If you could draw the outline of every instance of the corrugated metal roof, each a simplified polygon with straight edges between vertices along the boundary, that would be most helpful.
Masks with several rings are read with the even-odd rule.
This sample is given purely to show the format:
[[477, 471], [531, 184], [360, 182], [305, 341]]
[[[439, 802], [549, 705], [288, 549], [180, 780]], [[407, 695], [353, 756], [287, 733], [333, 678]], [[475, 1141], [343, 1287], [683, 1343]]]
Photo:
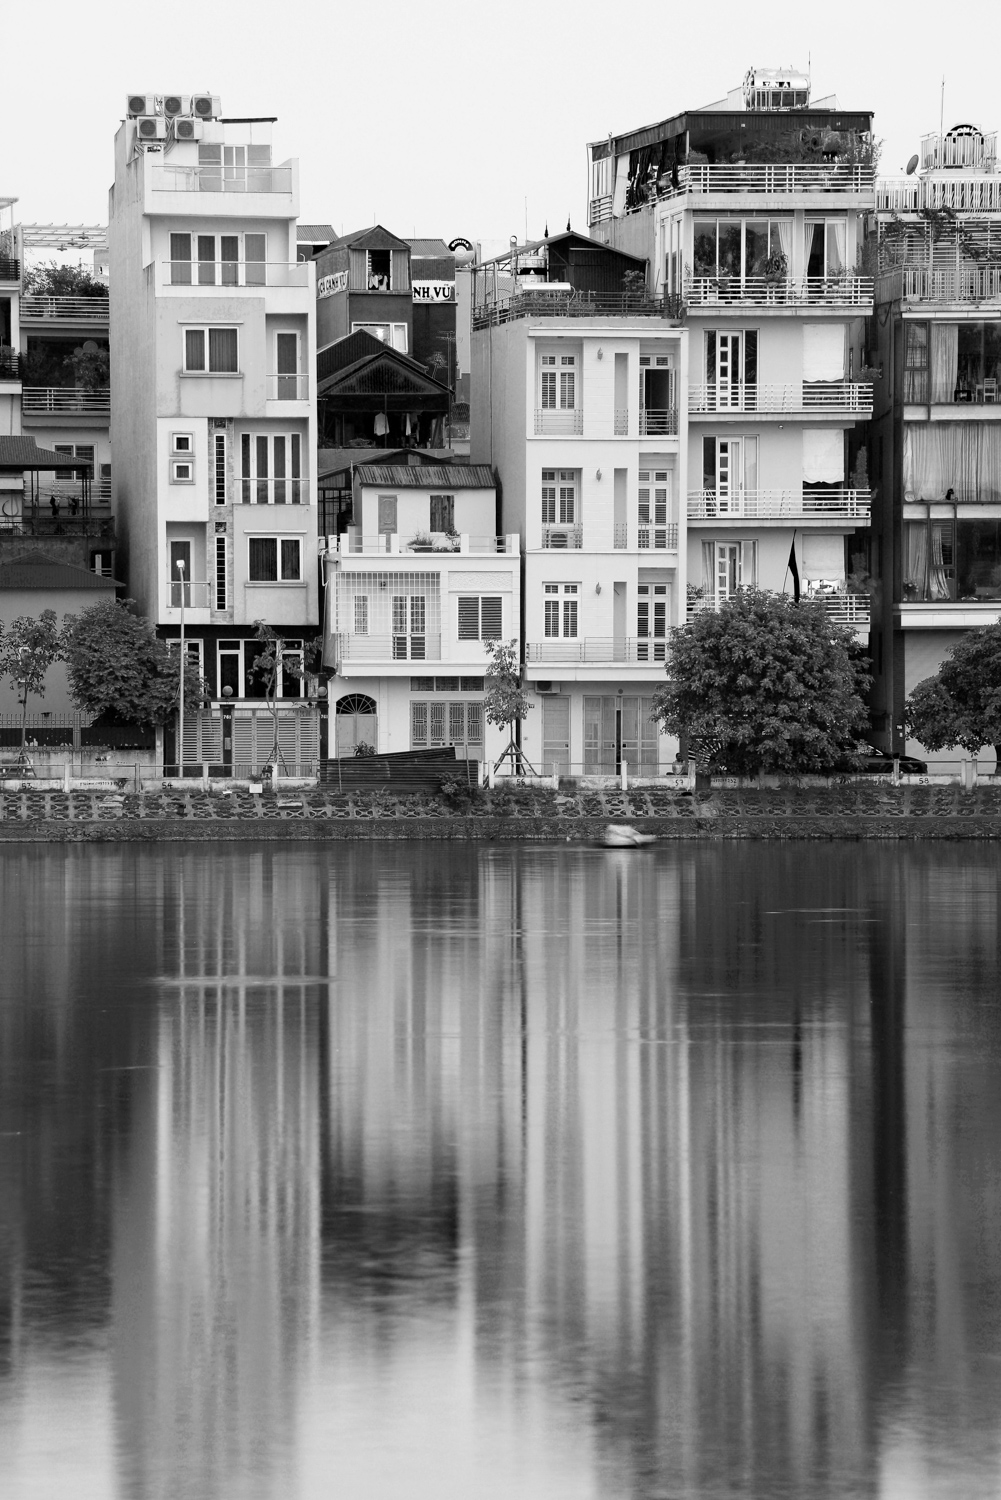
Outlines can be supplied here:
[[317, 243], [322, 240], [328, 243], [336, 237], [335, 230], [331, 224], [298, 224], [297, 229], [297, 241]]
[[20, 558], [12, 562], [0, 565], [0, 590], [112, 590], [125, 586], [105, 574], [99, 575], [85, 568], [56, 561], [46, 556]]
[[361, 484], [395, 488], [440, 488], [446, 491], [469, 488], [492, 489], [497, 486], [496, 476], [491, 466], [483, 464], [463, 466], [441, 465], [409, 466], [383, 466], [364, 464], [355, 467], [355, 476]]
[[448, 254], [444, 257], [417, 256], [412, 253], [411, 262], [411, 281], [430, 280], [454, 281], [455, 275], [455, 258]]
[[0, 436], [0, 470], [13, 471], [36, 470], [53, 470], [79, 467], [79, 460], [70, 455], [60, 454], [51, 450], [39, 448], [34, 437], [16, 436]]
[[406, 240], [414, 257], [443, 257], [451, 254], [447, 244], [442, 239], [428, 238], [415, 238]]

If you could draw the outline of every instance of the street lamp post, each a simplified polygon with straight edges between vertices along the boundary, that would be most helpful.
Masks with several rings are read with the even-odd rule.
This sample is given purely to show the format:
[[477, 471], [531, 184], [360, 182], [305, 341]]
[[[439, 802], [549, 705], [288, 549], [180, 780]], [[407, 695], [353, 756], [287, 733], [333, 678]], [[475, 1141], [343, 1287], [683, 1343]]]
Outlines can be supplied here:
[[185, 693], [185, 633], [184, 602], [185, 588], [184, 584], [185, 562], [179, 558], [176, 562], [176, 568], [180, 576], [180, 647], [179, 694], [178, 764], [179, 776], [183, 781], [183, 744]]

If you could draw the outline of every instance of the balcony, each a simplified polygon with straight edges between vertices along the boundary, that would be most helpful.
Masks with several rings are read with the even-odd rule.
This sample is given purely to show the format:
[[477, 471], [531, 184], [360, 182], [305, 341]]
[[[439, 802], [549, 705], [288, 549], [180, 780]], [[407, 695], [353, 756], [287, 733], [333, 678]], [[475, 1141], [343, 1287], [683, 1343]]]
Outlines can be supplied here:
[[577, 639], [554, 639], [526, 644], [526, 663], [541, 664], [556, 666], [571, 665], [635, 664], [640, 665], [664, 664], [667, 657], [667, 638], [606, 638], [586, 637]]
[[871, 416], [873, 404], [873, 387], [868, 382], [824, 382], [776, 384], [741, 383], [694, 385], [689, 388], [689, 415], [709, 414], [713, 415], [759, 413], [789, 414], [802, 413], [808, 416], [819, 414]]
[[0, 283], [4, 284], [11, 283], [19, 286], [21, 276], [21, 264], [20, 259], [0, 256]]
[[109, 298], [97, 296], [93, 297], [32, 295], [21, 298], [19, 305], [19, 316], [22, 323], [59, 322], [74, 324], [88, 324], [107, 325], [109, 321]]
[[637, 527], [637, 538], [636, 545], [639, 550], [657, 550], [678, 551], [679, 528], [677, 523], [651, 523], [640, 521]]
[[405, 555], [415, 551], [438, 558], [460, 555], [477, 555], [518, 554], [519, 539], [516, 533], [505, 537], [463, 535], [452, 538], [443, 533], [433, 533], [430, 547], [422, 545], [412, 546], [409, 537], [400, 534], [383, 533], [367, 535], [351, 532], [330, 539], [329, 554], [342, 556], [379, 555]]
[[352, 664], [415, 661], [441, 661], [441, 636], [432, 634], [416, 635], [364, 635], [342, 632], [338, 637], [338, 654], [340, 661]]
[[738, 490], [731, 492], [712, 490], [689, 491], [688, 496], [688, 519], [693, 520], [750, 519], [768, 519], [869, 520], [871, 491], [856, 489], [815, 490], [771, 490]]
[[1001, 212], [1001, 176], [978, 173], [963, 174], [949, 169], [942, 176], [925, 178], [882, 179], [875, 186], [875, 206], [877, 211], [893, 213], [919, 213], [923, 210], [948, 208], [954, 212], [999, 216]]
[[166, 582], [167, 590], [167, 607], [180, 610], [182, 603], [185, 609], [207, 609], [211, 607], [211, 584], [206, 581], [195, 581], [181, 582], [175, 578], [168, 578]]
[[[836, 623], [850, 626], [860, 631], [868, 631], [870, 625], [871, 607], [869, 594], [838, 591], [804, 597], [804, 602], [814, 602], [818, 599], [822, 600], [828, 616]], [[697, 596], [688, 600], [686, 623], [691, 623], [697, 615], [707, 610], [716, 611], [722, 602]]]
[[641, 410], [639, 416], [639, 430], [641, 436], [677, 436], [679, 431], [679, 411], [675, 408], [662, 410], [650, 409]]
[[307, 262], [289, 264], [283, 263], [234, 261], [184, 260], [162, 262], [163, 284], [167, 286], [182, 287], [309, 288], [309, 266]]
[[583, 411], [579, 408], [571, 410], [545, 409], [535, 410], [535, 435], [564, 436], [583, 435]]
[[277, 478], [261, 478], [245, 477], [234, 481], [231, 490], [232, 501], [237, 504], [280, 505], [297, 505], [309, 503], [309, 480], [303, 477]]
[[293, 172], [290, 166], [268, 167], [227, 167], [212, 165], [187, 167], [161, 166], [152, 169], [152, 186], [154, 191], [176, 192], [249, 193], [270, 193], [291, 195], [293, 190]]
[[78, 388], [24, 387], [22, 391], [22, 416], [26, 418], [44, 419], [48, 417], [87, 416], [105, 419], [110, 416], [110, 390], [106, 388], [87, 390]]
[[485, 298], [477, 288], [472, 317], [473, 329], [482, 329], [522, 318], [541, 317], [547, 318], [636, 319], [677, 320], [681, 314], [681, 299], [675, 296], [653, 298], [641, 293], [592, 293], [566, 289], [563, 285], [548, 292], [543, 283], [540, 288], [508, 295], [501, 293], [494, 297], [488, 282]]
[[874, 286], [872, 278], [851, 276], [791, 278], [710, 276], [701, 275], [690, 278], [686, 285], [686, 300], [690, 308], [756, 307], [776, 309], [838, 307], [871, 308]]
[[100, 539], [106, 542], [108, 547], [114, 547], [116, 538], [114, 518], [109, 515], [104, 516], [82, 515], [75, 517], [71, 514], [54, 517], [48, 514], [24, 514], [9, 518], [0, 513], [0, 540], [6, 537], [23, 538], [32, 537], [46, 539], [60, 537]]
[[270, 374], [266, 376], [266, 399], [270, 401], [306, 401], [309, 395], [309, 378], [306, 373], [300, 374]]
[[581, 524], [544, 524], [542, 528], [542, 540], [541, 544], [543, 548], [561, 550], [583, 548], [583, 530]]
[[[875, 189], [875, 173], [862, 165], [803, 163], [712, 164], [696, 163], [679, 169], [675, 186], [668, 177], [658, 181], [655, 197], [660, 201], [684, 196], [749, 195], [784, 198], [795, 195], [849, 195], [866, 200], [863, 206], [872, 208]], [[598, 200], [598, 213], [603, 211], [602, 200]]]
[[876, 299], [881, 304], [898, 300], [950, 304], [967, 304], [1001, 301], [1001, 266], [970, 262], [942, 269], [925, 266], [902, 266], [880, 274], [876, 284]]

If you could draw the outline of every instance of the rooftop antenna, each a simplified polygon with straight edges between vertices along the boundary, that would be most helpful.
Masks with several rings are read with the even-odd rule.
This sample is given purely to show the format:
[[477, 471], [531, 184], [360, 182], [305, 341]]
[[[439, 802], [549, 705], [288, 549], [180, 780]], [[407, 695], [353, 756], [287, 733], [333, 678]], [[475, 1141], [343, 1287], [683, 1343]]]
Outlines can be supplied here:
[[939, 165], [944, 167], [944, 100], [945, 78], [943, 74], [941, 88], [940, 117], [940, 126]]

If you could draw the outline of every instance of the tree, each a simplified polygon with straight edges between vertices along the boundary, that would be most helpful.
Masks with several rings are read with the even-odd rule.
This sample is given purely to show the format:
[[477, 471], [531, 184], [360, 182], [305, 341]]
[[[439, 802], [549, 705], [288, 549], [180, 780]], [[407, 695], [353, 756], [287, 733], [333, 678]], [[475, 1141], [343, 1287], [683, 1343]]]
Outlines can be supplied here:
[[832, 623], [821, 601], [796, 602], [785, 596], [745, 588], [716, 610], [704, 610], [673, 634], [668, 647], [668, 683], [654, 694], [654, 714], [665, 732], [687, 736], [699, 769], [734, 774], [824, 772], [836, 767], [848, 769], [860, 762], [857, 742], [869, 724], [864, 699], [870, 679], [850, 629]]
[[55, 611], [47, 609], [38, 617], [18, 616], [6, 630], [0, 621], [0, 679], [7, 678], [15, 689], [21, 706], [21, 734], [20, 761], [26, 760], [26, 726], [28, 696], [44, 696], [46, 675], [49, 669], [62, 655], [61, 639]]
[[510, 759], [513, 769], [531, 768], [515, 738], [515, 725], [523, 721], [533, 706], [521, 684], [521, 671], [516, 642], [495, 640], [484, 643], [490, 661], [486, 669], [486, 690], [484, 698], [484, 712], [487, 722], [509, 731], [509, 742], [495, 764], [495, 771], [505, 759]]
[[[138, 724], [162, 724], [176, 711], [179, 694], [178, 658], [156, 634], [151, 623], [140, 616], [133, 601], [104, 601], [64, 620], [63, 643], [71, 696], [78, 707], [97, 716]], [[185, 667], [185, 698], [193, 705], [205, 698], [204, 684], [190, 660]]]
[[83, 266], [65, 266], [52, 261], [24, 269], [22, 283], [23, 295], [70, 296], [108, 299], [109, 292], [108, 285]]
[[984, 745], [992, 745], [1001, 768], [1001, 622], [967, 632], [942, 663], [937, 675], [918, 683], [905, 703], [905, 720], [908, 732], [928, 750], [935, 751], [959, 746], [975, 756]]

